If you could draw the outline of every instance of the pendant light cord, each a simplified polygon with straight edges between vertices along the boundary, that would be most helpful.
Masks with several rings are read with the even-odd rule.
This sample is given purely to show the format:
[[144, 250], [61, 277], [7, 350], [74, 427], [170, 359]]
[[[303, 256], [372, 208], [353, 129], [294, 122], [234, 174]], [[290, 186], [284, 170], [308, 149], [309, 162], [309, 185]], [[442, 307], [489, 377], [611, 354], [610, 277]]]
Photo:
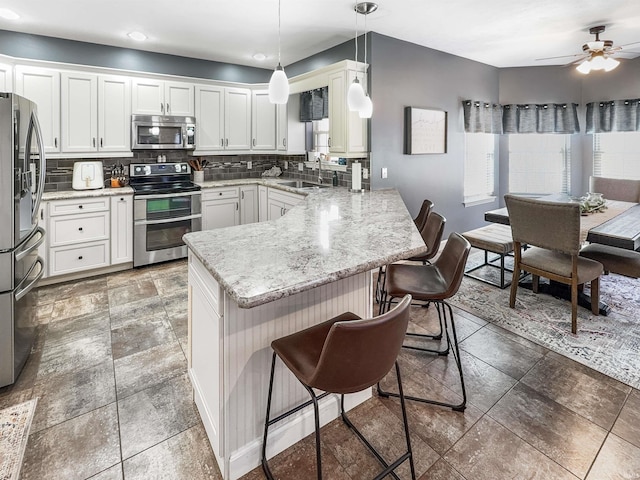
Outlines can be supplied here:
[[281, 0], [278, 0], [278, 66], [281, 66]]
[[[356, 26], [355, 31], [355, 59], [356, 65], [358, 61], [358, 15], [357, 4], [354, 9], [356, 17], [356, 23], [355, 21]], [[355, 77], [357, 81], [357, 65], [356, 66], [356, 72]]]
[[[367, 62], [367, 15], [365, 12], [364, 18], [365, 16], [364, 29], [365, 43], [364, 60], [365, 65]], [[364, 80], [364, 76], [366, 72], [366, 66], [364, 66], [363, 69], [363, 89], [365, 90], [365, 94], [367, 93], [367, 89], [365, 87], [366, 82]]]

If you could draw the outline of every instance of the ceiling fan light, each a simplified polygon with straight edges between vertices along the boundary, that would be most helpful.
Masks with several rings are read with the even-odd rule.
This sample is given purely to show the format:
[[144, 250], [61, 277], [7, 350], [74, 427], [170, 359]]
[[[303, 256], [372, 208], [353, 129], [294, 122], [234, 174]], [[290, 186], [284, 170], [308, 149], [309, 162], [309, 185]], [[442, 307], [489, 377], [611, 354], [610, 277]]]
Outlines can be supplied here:
[[347, 101], [349, 110], [353, 112], [359, 112], [364, 108], [365, 104], [365, 94], [363, 89], [357, 77], [356, 77], [350, 86], [347, 95]]
[[588, 46], [590, 50], [603, 50], [605, 45], [605, 41], [589, 41], [591, 42], [587, 42], [587, 46]]
[[620, 62], [610, 57], [605, 58], [605, 63], [604, 70], [607, 72], [611, 71], [617, 67], [620, 63]]
[[591, 65], [589, 60], [585, 60], [579, 65], [576, 68], [577, 71], [583, 74], [588, 74], [591, 70]]
[[359, 110], [359, 117], [363, 119], [367, 119], [372, 117], [373, 105], [371, 100], [369, 96], [365, 94], [364, 104], [363, 108]]
[[288, 79], [281, 65], [279, 63], [271, 77], [268, 89], [270, 102], [274, 104], [285, 104], [288, 102], [289, 94], [289, 88], [290, 90]]
[[591, 62], [591, 69], [596, 70], [601, 70], [605, 68], [606, 62], [604, 57], [601, 53], [597, 52], [592, 55]]

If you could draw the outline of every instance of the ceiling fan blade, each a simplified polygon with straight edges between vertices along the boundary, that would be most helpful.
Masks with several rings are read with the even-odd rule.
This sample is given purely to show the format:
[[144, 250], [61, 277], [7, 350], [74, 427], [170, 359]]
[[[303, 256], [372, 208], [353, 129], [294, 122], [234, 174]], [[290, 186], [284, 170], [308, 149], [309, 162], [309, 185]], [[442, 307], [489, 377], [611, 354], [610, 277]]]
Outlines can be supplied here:
[[619, 46], [620, 48], [629, 46], [634, 45], [640, 44], [640, 41], [636, 42], [634, 42], [626, 44], [621, 45]]
[[556, 59], [572, 57], [581, 57], [586, 55], [583, 53], [579, 53], [581, 54], [565, 55], [561, 56], [547, 57], [535, 59], [535, 61], [551, 60]]

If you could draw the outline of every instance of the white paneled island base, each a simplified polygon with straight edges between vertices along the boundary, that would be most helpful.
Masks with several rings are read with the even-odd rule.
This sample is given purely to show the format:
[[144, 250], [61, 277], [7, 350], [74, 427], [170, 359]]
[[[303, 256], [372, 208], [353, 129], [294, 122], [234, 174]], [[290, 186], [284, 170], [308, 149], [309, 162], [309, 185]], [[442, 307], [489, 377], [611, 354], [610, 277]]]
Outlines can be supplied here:
[[[353, 195], [344, 189], [325, 189], [307, 196], [304, 201], [276, 220], [192, 233], [184, 236], [189, 252], [189, 375], [194, 388], [194, 398], [223, 477], [227, 480], [235, 480], [259, 465], [260, 461], [272, 352], [270, 345], [272, 341], [350, 311], [364, 318], [372, 316], [373, 304], [372, 272], [380, 266], [423, 253], [427, 249], [399, 194], [394, 189]], [[267, 457], [272, 457], [314, 431], [313, 407], [309, 407], [269, 428]], [[273, 393], [272, 418], [309, 399], [308, 393], [282, 363], [278, 360]], [[324, 425], [339, 415], [339, 397], [330, 395], [320, 402], [321, 421]], [[346, 408], [350, 409], [371, 397], [371, 389], [346, 397]]]
[[[195, 401], [224, 479], [237, 479], [259, 465], [272, 352], [270, 345], [272, 340], [296, 332], [349, 310], [362, 317], [371, 317], [371, 272], [366, 272], [249, 309], [242, 309], [223, 292], [198, 259], [191, 255], [189, 261], [189, 273], [191, 316], [189, 337], [191, 341], [191, 359], [189, 374], [194, 387]], [[289, 447], [314, 431], [313, 409], [309, 407], [296, 415], [288, 418], [270, 428], [267, 454], [269, 458]], [[274, 385], [272, 415], [273, 417], [309, 399], [308, 393], [283, 364], [278, 360]], [[339, 416], [339, 395], [325, 397], [320, 403], [322, 425]], [[371, 397], [371, 389], [345, 397], [346, 408], [350, 409]]]

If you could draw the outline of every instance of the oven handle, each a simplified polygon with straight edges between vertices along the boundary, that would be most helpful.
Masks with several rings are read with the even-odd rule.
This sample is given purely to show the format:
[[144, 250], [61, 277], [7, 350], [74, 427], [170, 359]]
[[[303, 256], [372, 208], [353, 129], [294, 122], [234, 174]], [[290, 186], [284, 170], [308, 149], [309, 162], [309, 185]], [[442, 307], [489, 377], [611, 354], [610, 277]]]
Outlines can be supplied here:
[[202, 214], [195, 214], [189, 216], [169, 218], [170, 219], [154, 220], [137, 220], [133, 223], [136, 225], [148, 225], [159, 224], [172, 223], [186, 220], [202, 218]]
[[15, 296], [15, 300], [18, 301], [28, 293], [32, 288], [42, 277], [44, 273], [44, 263], [43, 258], [39, 257], [36, 261], [31, 267], [25, 279], [29, 277], [38, 264], [40, 265], [40, 270], [36, 278], [31, 281], [27, 286], [20, 288], [16, 289]]
[[190, 196], [201, 195], [201, 191], [196, 191], [192, 192], [177, 193], [163, 194], [141, 195], [134, 195], [135, 200], [156, 199], [169, 198], [186, 196]]

